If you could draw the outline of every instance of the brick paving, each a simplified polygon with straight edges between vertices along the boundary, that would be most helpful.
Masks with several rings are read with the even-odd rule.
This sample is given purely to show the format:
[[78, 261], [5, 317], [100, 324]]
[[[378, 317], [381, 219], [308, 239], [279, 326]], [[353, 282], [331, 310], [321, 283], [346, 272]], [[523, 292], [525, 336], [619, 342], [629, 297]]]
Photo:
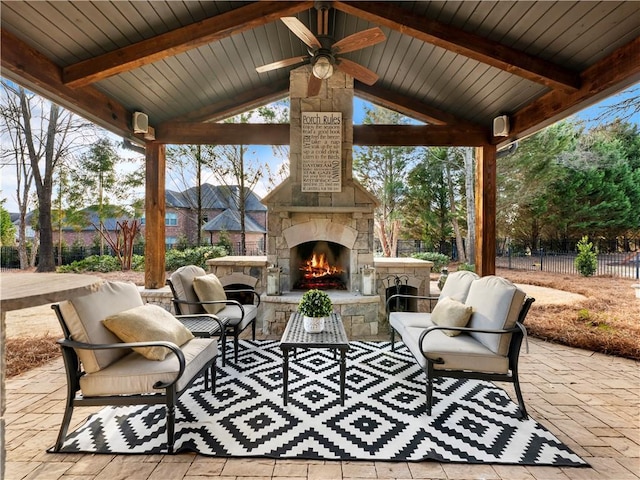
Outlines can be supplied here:
[[[54, 443], [62, 414], [66, 389], [63, 365], [60, 359], [7, 381], [7, 415], [5, 479], [10, 480], [30, 479], [97, 480], [197, 480], [214, 479], [237, 480], [272, 479], [292, 480], [351, 479], [420, 479], [571, 480], [625, 480], [640, 479], [640, 362], [605, 355], [529, 339], [530, 351], [521, 356], [521, 382], [529, 414], [590, 463], [591, 468], [571, 468], [452, 464], [432, 462], [334, 462], [205, 457], [193, 454], [167, 455], [131, 455], [47, 454], [46, 449]], [[79, 426], [91, 412], [92, 408], [77, 408], [70, 430]], [[510, 385], [504, 386], [514, 399]]]

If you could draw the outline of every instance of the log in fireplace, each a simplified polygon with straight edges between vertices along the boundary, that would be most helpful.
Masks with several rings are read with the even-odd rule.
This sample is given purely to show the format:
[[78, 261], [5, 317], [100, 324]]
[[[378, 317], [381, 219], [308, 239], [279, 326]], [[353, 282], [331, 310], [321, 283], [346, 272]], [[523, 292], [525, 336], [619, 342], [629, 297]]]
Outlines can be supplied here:
[[303, 243], [292, 248], [290, 257], [291, 261], [292, 286], [294, 290], [306, 290], [314, 288], [324, 290], [347, 290], [349, 275], [349, 249], [337, 243], [328, 241], [314, 241]]

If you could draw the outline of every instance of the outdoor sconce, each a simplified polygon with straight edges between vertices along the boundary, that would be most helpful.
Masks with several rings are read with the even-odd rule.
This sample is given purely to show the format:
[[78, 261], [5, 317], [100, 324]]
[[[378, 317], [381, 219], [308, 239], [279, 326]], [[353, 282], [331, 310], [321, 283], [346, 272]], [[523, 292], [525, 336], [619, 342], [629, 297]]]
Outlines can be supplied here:
[[361, 268], [361, 291], [362, 295], [371, 296], [377, 294], [376, 285], [376, 273], [375, 268], [366, 265]]
[[318, 55], [317, 59], [313, 65], [312, 70], [314, 76], [322, 80], [330, 78], [333, 74], [333, 66], [331, 62], [330, 58], [324, 55]]
[[280, 279], [281, 267], [273, 266], [267, 267], [267, 295], [281, 295], [280, 284]]

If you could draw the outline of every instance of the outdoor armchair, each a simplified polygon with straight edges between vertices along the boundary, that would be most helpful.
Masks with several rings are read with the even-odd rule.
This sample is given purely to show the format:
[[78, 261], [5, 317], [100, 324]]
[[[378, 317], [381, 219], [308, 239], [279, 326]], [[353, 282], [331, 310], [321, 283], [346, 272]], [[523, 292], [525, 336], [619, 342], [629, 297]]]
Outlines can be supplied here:
[[[228, 321], [226, 327], [227, 335], [231, 334], [234, 338], [234, 360], [238, 361], [239, 336], [250, 324], [252, 328], [252, 339], [255, 341], [257, 311], [260, 301], [260, 295], [253, 289], [224, 289], [215, 275], [206, 273], [203, 268], [193, 265], [179, 267], [167, 280], [172, 292], [175, 312], [179, 315], [189, 315], [209, 313], [213, 313], [221, 318], [226, 317]], [[238, 300], [229, 298], [227, 296], [234, 295], [238, 298], [249, 296], [253, 303], [242, 303]], [[197, 293], [198, 283], [200, 287]]]
[[[204, 372], [211, 373], [211, 391], [215, 388], [215, 361], [218, 352], [217, 339], [196, 338], [172, 315], [157, 305], [145, 305], [135, 284], [119, 282], [104, 282], [96, 292], [51, 306], [56, 313], [65, 337], [59, 340], [67, 377], [67, 396], [64, 415], [56, 442], [51, 450], [56, 453], [62, 448], [75, 406], [164, 404], [166, 408], [167, 451], [173, 454], [176, 403], [180, 395]], [[209, 389], [206, 375], [205, 390]]]

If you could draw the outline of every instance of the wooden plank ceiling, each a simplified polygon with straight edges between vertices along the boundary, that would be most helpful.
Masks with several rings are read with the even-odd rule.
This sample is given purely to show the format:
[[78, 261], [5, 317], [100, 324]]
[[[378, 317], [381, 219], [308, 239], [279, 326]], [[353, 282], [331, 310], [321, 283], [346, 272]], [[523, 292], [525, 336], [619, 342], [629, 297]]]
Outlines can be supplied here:
[[[374, 71], [380, 77], [372, 87], [356, 81], [356, 95], [423, 121], [426, 125], [403, 129], [375, 126], [355, 126], [354, 141], [360, 144], [502, 145], [526, 135], [640, 81], [640, 2], [545, 1], [497, 2], [324, 2], [328, 9], [328, 33], [334, 41], [372, 27], [380, 27], [387, 38], [383, 43], [344, 54], [345, 58]], [[305, 45], [278, 18], [294, 15], [314, 33], [318, 27], [316, 3], [307, 1], [219, 2], [132, 1], [102, 2], [57, 1], [2, 2], [2, 75], [48, 97], [120, 135], [140, 141], [131, 131], [131, 115], [135, 110], [147, 113], [158, 143], [208, 143], [240, 141], [253, 144], [288, 143], [288, 126], [266, 125], [255, 127], [221, 125], [214, 122], [288, 95], [288, 72], [298, 64], [258, 74], [257, 66], [308, 53]], [[511, 131], [508, 137], [491, 137], [492, 118], [505, 114], [511, 119]]]

